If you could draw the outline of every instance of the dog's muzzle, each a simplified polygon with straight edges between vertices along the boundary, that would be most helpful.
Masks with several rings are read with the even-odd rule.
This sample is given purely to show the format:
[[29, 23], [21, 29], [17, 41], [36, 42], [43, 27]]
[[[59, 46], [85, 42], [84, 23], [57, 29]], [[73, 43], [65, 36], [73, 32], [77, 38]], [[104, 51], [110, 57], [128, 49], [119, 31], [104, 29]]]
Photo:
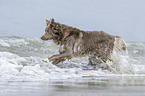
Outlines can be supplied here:
[[42, 36], [41, 39], [44, 40], [49, 40], [44, 36]]

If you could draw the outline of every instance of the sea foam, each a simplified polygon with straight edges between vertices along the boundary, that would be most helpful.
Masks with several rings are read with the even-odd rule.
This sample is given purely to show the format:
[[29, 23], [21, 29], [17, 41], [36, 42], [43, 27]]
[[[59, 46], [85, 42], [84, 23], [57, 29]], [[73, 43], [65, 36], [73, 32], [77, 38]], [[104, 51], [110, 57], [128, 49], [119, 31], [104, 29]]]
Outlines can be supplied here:
[[88, 57], [83, 57], [73, 58], [57, 65], [54, 65], [50, 62], [43, 62], [42, 60], [51, 56], [58, 53], [57, 51], [59, 50], [59, 46], [55, 45], [52, 41], [49, 41], [45, 42], [37, 38], [28, 38], [4, 37], [0, 39], [0, 40], [4, 42], [0, 42], [0, 77], [0, 81], [44, 81], [66, 79], [72, 79], [70, 80], [77, 79], [82, 79], [86, 77], [93, 78], [101, 77], [128, 76], [145, 76], [145, 72], [144, 51], [144, 46], [145, 44], [141, 42], [139, 43], [133, 42], [129, 42], [127, 43], [128, 47], [128, 54], [116, 54], [115, 59], [116, 57], [115, 62], [111, 62], [103, 63], [107, 65], [107, 69], [102, 69], [101, 67], [97, 66], [88, 65]]

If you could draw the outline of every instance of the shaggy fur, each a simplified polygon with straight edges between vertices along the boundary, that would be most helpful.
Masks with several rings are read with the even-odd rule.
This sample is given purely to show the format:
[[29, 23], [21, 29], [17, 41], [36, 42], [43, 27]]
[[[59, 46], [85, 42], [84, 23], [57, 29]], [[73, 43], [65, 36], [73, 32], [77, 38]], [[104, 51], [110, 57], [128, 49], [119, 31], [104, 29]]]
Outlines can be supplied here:
[[[123, 39], [121, 39], [121, 37], [108, 34], [102, 31], [83, 31], [76, 28], [71, 27], [66, 25], [55, 22], [53, 18], [51, 21], [46, 20], [47, 26], [45, 30], [45, 34], [40, 38], [43, 40], [52, 40], [56, 43], [60, 45], [62, 50], [61, 50], [60, 54], [54, 55], [48, 59], [50, 60], [48, 61], [54, 61], [51, 63], [56, 64], [60, 63], [58, 62], [65, 61], [66, 59], [70, 59], [73, 57], [82, 56], [86, 56], [86, 55], [90, 56], [89, 60], [91, 64], [92, 62], [93, 64], [92, 59], [94, 59], [98, 60], [102, 62], [106, 62], [108, 60], [112, 61], [111, 54], [112, 56], [113, 50], [121, 51], [122, 50], [126, 51], [126, 45]], [[119, 43], [114, 43], [117, 42]]]

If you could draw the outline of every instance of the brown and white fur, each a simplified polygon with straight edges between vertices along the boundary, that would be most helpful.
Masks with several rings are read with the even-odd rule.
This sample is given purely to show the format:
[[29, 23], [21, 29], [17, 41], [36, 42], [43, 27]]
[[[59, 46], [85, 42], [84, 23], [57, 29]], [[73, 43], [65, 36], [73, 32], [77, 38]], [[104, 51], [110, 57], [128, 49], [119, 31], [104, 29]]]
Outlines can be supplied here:
[[62, 61], [62, 62], [66, 60], [66, 59], [70, 59], [74, 57], [88, 56], [90, 57], [89, 59], [90, 63], [94, 63], [92, 61], [95, 59], [101, 61], [101, 62], [105, 62], [108, 60], [113, 61], [112, 54], [113, 54], [113, 50], [120, 51], [126, 51], [126, 44], [124, 40], [120, 37], [111, 35], [102, 31], [85, 31], [62, 24], [59, 23], [54, 21], [54, 19], [50, 20], [52, 21], [45, 20], [47, 25], [45, 30], [45, 34], [40, 38], [43, 40], [52, 40], [57, 44], [61, 45], [62, 49], [60, 53], [61, 54], [54, 55], [48, 59], [50, 60], [48, 61], [54, 61], [51, 63], [56, 64], [57, 64]]

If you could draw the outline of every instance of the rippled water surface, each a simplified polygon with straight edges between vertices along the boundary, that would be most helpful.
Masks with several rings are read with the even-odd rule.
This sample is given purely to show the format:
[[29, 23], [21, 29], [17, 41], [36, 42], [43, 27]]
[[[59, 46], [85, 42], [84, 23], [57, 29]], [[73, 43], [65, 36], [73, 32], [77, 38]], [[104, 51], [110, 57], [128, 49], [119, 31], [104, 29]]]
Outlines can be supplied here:
[[31, 96], [39, 96], [42, 94], [44, 94], [40, 96], [60, 96], [59, 93], [63, 94], [62, 96], [68, 96], [68, 94], [71, 96], [77, 95], [78, 96], [95, 96], [94, 93], [99, 96], [104, 94], [104, 96], [114, 96], [118, 95], [120, 96], [124, 96], [128, 93], [132, 95], [129, 96], [140, 96], [144, 96], [145, 82], [145, 43], [143, 42], [127, 42], [128, 50], [128, 54], [118, 54], [116, 58], [116, 62], [114, 63], [108, 62], [109, 69], [103, 69], [99, 67], [95, 66], [88, 65], [88, 57], [74, 58], [68, 61], [66, 61], [57, 65], [54, 65], [50, 62], [42, 62], [42, 60], [51, 56], [58, 53], [59, 46], [55, 45], [52, 41], [43, 41], [38, 38], [28, 38], [18, 37], [12, 36], [14, 37], [0, 37], [0, 94], [7, 96], [18, 96], [18, 95], [23, 96], [27, 93]]

